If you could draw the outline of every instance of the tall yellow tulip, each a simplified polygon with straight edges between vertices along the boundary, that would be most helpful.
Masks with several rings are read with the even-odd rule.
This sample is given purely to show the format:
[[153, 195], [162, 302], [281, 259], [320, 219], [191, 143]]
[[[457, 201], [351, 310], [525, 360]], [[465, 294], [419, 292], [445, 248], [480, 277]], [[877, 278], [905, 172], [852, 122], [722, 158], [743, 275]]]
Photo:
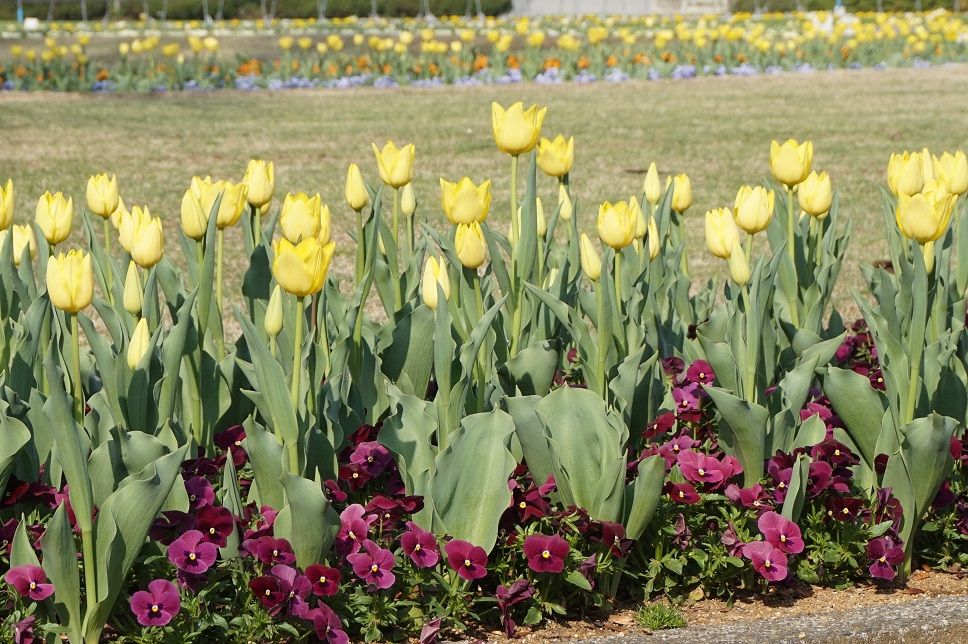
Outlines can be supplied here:
[[772, 174], [776, 180], [790, 187], [798, 185], [809, 175], [812, 163], [813, 146], [811, 141], [806, 141], [800, 145], [793, 139], [789, 139], [781, 145], [775, 140], [771, 141], [770, 162]]
[[[672, 209], [680, 214], [684, 213], [693, 204], [693, 196], [690, 178], [684, 173], [680, 174], [670, 178], [673, 189], [671, 204]], [[667, 189], [669, 184], [667, 180]]]
[[401, 210], [406, 217], [411, 217], [414, 215], [416, 208], [416, 198], [413, 189], [413, 184], [412, 182], [405, 185], [401, 190], [400, 205]]
[[901, 193], [898, 198], [896, 213], [897, 224], [903, 235], [921, 244], [936, 241], [944, 234], [950, 222], [957, 196], [949, 192], [945, 184], [937, 180], [931, 180], [926, 182], [921, 192], [911, 196]]
[[208, 214], [204, 209], [199, 194], [190, 187], [184, 194], [181, 204], [181, 223], [182, 229], [186, 236], [198, 241], [204, 238], [207, 228]]
[[[284, 199], [279, 218], [279, 223], [284, 237], [292, 244], [298, 244], [302, 239], [319, 236], [321, 229], [321, 201], [319, 192], [310, 197], [304, 192], [288, 193]], [[322, 243], [328, 243], [328, 238]]]
[[31, 260], [36, 258], [37, 254], [37, 245], [35, 236], [32, 227], [28, 225], [15, 225], [8, 229], [0, 230], [0, 248], [2, 248], [8, 236], [11, 235], [12, 247], [11, 252], [14, 264], [19, 267], [21, 263], [24, 250], [28, 248]]
[[902, 194], [911, 195], [920, 192], [924, 185], [923, 165], [921, 159], [920, 153], [916, 152], [911, 153], [906, 151], [900, 154], [892, 153], [888, 163], [887, 180], [890, 190], [897, 196]]
[[737, 285], [744, 286], [748, 283], [751, 276], [751, 272], [749, 260], [737, 241], [735, 241], [728, 260], [728, 264], [731, 278]]
[[382, 150], [373, 143], [372, 147], [377, 162], [379, 173], [383, 182], [391, 187], [399, 189], [412, 181], [415, 152], [414, 144], [409, 144], [399, 149], [392, 141], [388, 140]]
[[274, 163], [252, 158], [248, 163], [243, 179], [243, 183], [246, 187], [246, 199], [250, 205], [261, 209], [271, 201], [274, 191]]
[[422, 276], [421, 293], [424, 304], [431, 310], [436, 310], [438, 303], [438, 285], [443, 294], [446, 301], [450, 298], [450, 283], [447, 268], [446, 261], [443, 257], [437, 258], [431, 256], [426, 259]]
[[559, 216], [561, 220], [567, 222], [571, 220], [574, 209], [572, 201], [564, 184], [559, 184]]
[[661, 247], [657, 225], [655, 217], [650, 217], [647, 232], [648, 251], [650, 260], [654, 260], [658, 257]]
[[476, 221], [469, 224], [459, 224], [456, 229], [455, 236], [455, 246], [458, 258], [464, 267], [476, 271], [487, 259], [487, 245], [480, 224]]
[[813, 170], [800, 186], [798, 190], [798, 201], [802, 210], [812, 216], [822, 219], [827, 216], [832, 204], [833, 193], [829, 175], [825, 171], [818, 174]]
[[580, 260], [581, 266], [583, 271], [588, 278], [593, 281], [599, 281], [602, 269], [602, 261], [601, 256], [588, 236], [584, 233], [582, 233], [579, 240]]
[[277, 284], [273, 290], [267, 308], [264, 320], [264, 329], [272, 340], [282, 331], [284, 320], [284, 314], [281, 287]]
[[70, 235], [73, 217], [73, 202], [71, 197], [65, 198], [61, 191], [54, 194], [47, 192], [38, 200], [35, 219], [45, 237], [50, 245], [55, 245], [65, 240]]
[[128, 313], [136, 317], [141, 315], [143, 310], [143, 288], [141, 283], [137, 265], [134, 261], [129, 262], [124, 284], [123, 297], [123, 306]]
[[87, 207], [90, 212], [102, 218], [109, 218], [119, 205], [119, 193], [116, 175], [98, 174], [89, 177], [86, 190], [86, 197]]
[[945, 151], [940, 158], [933, 158], [934, 174], [937, 178], [942, 179], [945, 183], [949, 192], [956, 195], [960, 195], [968, 192], [968, 158], [963, 151], [957, 151], [953, 154]]
[[344, 194], [346, 200], [348, 204], [354, 211], [359, 212], [369, 203], [369, 195], [364, 182], [359, 166], [355, 163], [351, 163], [347, 172]]
[[277, 283], [287, 292], [301, 298], [319, 292], [324, 285], [335, 248], [335, 243], [322, 244], [316, 237], [306, 237], [295, 246], [285, 238], [277, 239], [273, 244], [274, 257], [272, 271]]
[[221, 193], [222, 199], [220, 203], [216, 225], [219, 230], [235, 225], [239, 220], [247, 202], [247, 186], [243, 183], [236, 184], [226, 181], [220, 181], [215, 184], [217, 191]]
[[769, 225], [773, 217], [775, 196], [773, 190], [768, 191], [760, 186], [755, 187], [741, 186], [734, 201], [734, 217], [737, 225], [748, 234], [753, 235], [765, 230]]
[[94, 281], [91, 256], [79, 250], [72, 250], [65, 254], [61, 253], [48, 259], [46, 278], [47, 291], [52, 304], [57, 308], [68, 313], [75, 314], [89, 306], [93, 298]]
[[147, 206], [141, 211], [140, 207], [135, 206], [129, 219], [134, 225], [129, 252], [136, 263], [143, 268], [150, 268], [157, 264], [163, 256], [164, 244], [163, 230], [160, 218], [151, 216]]
[[657, 207], [658, 203], [661, 199], [663, 193], [656, 165], [653, 161], [649, 167], [644, 180], [643, 187], [643, 192], [647, 200], [652, 205], [653, 209]]
[[535, 104], [525, 110], [522, 102], [516, 102], [506, 110], [495, 102], [492, 106], [492, 126], [494, 139], [498, 148], [509, 155], [516, 156], [529, 152], [537, 145], [540, 135], [542, 124], [547, 111], [546, 107], [538, 108]]
[[14, 208], [14, 187], [11, 179], [8, 179], [5, 186], [0, 186], [0, 230], [6, 229], [12, 225]]
[[121, 246], [129, 255], [132, 254], [136, 232], [143, 227], [147, 226], [150, 220], [150, 212], [145, 208], [134, 206], [130, 212], [126, 211], [122, 216], [119, 228], [119, 241]]
[[720, 208], [708, 211], [705, 216], [705, 235], [707, 247], [714, 256], [728, 260], [734, 248], [738, 247], [739, 237], [739, 232], [731, 212], [729, 208]]
[[491, 203], [491, 180], [486, 180], [479, 185], [475, 185], [468, 177], [463, 177], [459, 182], [453, 183], [441, 178], [440, 180], [442, 207], [449, 221], [454, 224], [468, 224], [484, 221], [488, 215]]
[[148, 351], [151, 337], [146, 318], [140, 319], [132, 336], [126, 354], [126, 360], [128, 367], [132, 370], [136, 369]]
[[631, 244], [635, 237], [638, 218], [637, 214], [638, 208], [637, 200], [633, 197], [629, 202], [618, 202], [614, 204], [607, 202], [600, 205], [597, 222], [597, 232], [602, 242], [616, 250], [620, 250]]
[[543, 137], [537, 147], [537, 165], [547, 175], [560, 178], [567, 174], [571, 171], [574, 161], [574, 138], [565, 139], [563, 135], [558, 135], [552, 140]]

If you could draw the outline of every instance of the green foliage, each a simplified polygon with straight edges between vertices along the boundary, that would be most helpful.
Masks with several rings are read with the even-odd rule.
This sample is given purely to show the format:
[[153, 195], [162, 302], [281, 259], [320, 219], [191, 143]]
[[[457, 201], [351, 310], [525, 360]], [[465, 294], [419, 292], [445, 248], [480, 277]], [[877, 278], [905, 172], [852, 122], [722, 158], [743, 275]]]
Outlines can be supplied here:
[[650, 631], [665, 630], [685, 627], [687, 623], [681, 612], [675, 607], [671, 605], [658, 602], [654, 602], [643, 606], [638, 609], [635, 615], [635, 620], [639, 626]]

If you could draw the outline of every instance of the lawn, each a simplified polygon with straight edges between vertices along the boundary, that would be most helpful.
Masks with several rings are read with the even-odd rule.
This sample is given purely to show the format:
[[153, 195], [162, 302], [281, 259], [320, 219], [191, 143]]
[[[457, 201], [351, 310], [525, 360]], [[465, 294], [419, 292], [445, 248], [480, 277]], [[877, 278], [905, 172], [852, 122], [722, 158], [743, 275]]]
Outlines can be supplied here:
[[[278, 199], [288, 191], [319, 191], [333, 209], [336, 230], [347, 231], [353, 219], [341, 196], [346, 164], [358, 161], [370, 182], [378, 179], [370, 141], [415, 141], [417, 151], [415, 191], [420, 202], [418, 214], [424, 221], [441, 222], [438, 177], [493, 178], [495, 191], [492, 218], [506, 222], [508, 159], [494, 147], [490, 131], [490, 102], [536, 101], [549, 106], [544, 134], [565, 133], [576, 137], [576, 165], [572, 178], [582, 228], [592, 228], [598, 203], [639, 194], [645, 169], [653, 159], [663, 174], [687, 172], [692, 179], [696, 203], [689, 212], [691, 265], [704, 277], [726, 268], [704, 254], [702, 214], [709, 208], [730, 204], [739, 185], [767, 180], [771, 138], [813, 139], [815, 168], [828, 170], [842, 195], [842, 212], [853, 220], [855, 228], [839, 300], [847, 300], [847, 288], [861, 285], [857, 265], [884, 254], [879, 188], [890, 152], [926, 146], [937, 152], [968, 147], [968, 117], [963, 100], [968, 94], [968, 67], [948, 66], [925, 69], [832, 72], [764, 77], [553, 86], [526, 85], [461, 88], [240, 93], [231, 91], [202, 94], [91, 96], [43, 94], [0, 94], [0, 120], [4, 134], [0, 165], [17, 185], [17, 220], [31, 218], [36, 197], [45, 190], [69, 191], [82, 204], [86, 177], [96, 171], [117, 172], [126, 204], [147, 203], [153, 214], [160, 214], [174, 240], [182, 194], [193, 174], [239, 179], [249, 157], [261, 157], [275, 161]], [[550, 203], [555, 199], [554, 181], [542, 177], [541, 193]], [[348, 236], [337, 235], [343, 258], [353, 254]]]

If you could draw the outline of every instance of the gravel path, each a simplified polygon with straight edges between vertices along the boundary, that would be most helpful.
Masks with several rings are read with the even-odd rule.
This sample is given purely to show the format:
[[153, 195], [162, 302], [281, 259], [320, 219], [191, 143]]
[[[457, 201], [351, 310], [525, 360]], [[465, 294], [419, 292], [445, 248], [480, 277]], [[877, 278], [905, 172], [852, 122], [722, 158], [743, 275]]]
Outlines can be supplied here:
[[914, 600], [898, 604], [887, 604], [819, 614], [795, 618], [791, 617], [769, 620], [759, 620], [719, 625], [705, 625], [645, 634], [640, 632], [581, 640], [590, 644], [623, 644], [663, 642], [688, 642], [741, 644], [819, 642], [838, 644], [860, 642], [920, 644], [968, 642], [968, 596], [942, 596]]

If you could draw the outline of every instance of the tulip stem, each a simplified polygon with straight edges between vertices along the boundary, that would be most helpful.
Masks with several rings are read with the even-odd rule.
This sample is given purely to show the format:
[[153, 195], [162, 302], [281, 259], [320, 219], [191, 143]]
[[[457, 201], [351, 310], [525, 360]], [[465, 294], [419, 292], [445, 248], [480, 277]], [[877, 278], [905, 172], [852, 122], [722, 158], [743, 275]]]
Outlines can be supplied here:
[[107, 260], [105, 270], [106, 274], [105, 277], [107, 294], [109, 303], [113, 306], [115, 301], [114, 296], [114, 290], [111, 254], [111, 246], [110, 223], [109, 218], [103, 218], [103, 231]]
[[794, 192], [793, 186], [787, 186], [787, 209], [788, 213], [787, 226], [788, 230], [787, 245], [787, 251], [794, 268], [794, 273], [796, 273], [795, 238]]
[[78, 321], [76, 314], [70, 314], [71, 340], [71, 375], [73, 394], [74, 417], [78, 424], [83, 425], [84, 410], [83, 389], [81, 382], [80, 359]]
[[305, 313], [305, 304], [304, 297], [297, 297], [295, 308], [296, 312], [295, 319], [295, 328], [293, 358], [293, 366], [291, 384], [291, 399], [298, 412], [298, 401], [300, 388], [301, 366], [301, 359], [303, 339], [303, 328]]
[[[93, 528], [81, 529], [82, 548], [85, 579], [85, 593], [88, 606], [93, 606], [97, 601], [97, 578], [96, 559]], [[90, 518], [85, 516], [84, 520], [88, 525], [90, 522]], [[78, 516], [78, 523], [82, 522]]]
[[[224, 231], [218, 228], [216, 235], [216, 294], [217, 308], [219, 315], [219, 323], [221, 324], [222, 315], [223, 285], [223, 261]], [[225, 356], [224, 341], [219, 333], [216, 338], [220, 362]]]
[[261, 208], [251, 203], [250, 205], [252, 216], [252, 226], [253, 248], [258, 247], [262, 240], [262, 221]]
[[317, 327], [318, 341], [322, 349], [324, 360], [324, 375], [328, 377], [330, 370], [330, 345], [328, 335], [328, 327], [326, 319], [327, 313], [325, 295], [325, 284], [323, 290], [319, 293], [318, 306], [320, 310], [318, 315], [319, 317], [316, 321]]
[[395, 187], [393, 194], [392, 225], [392, 236], [395, 248], [397, 260], [397, 264], [396, 269], [399, 274], [400, 262], [399, 224], [400, 200], [400, 190]]
[[606, 378], [606, 361], [608, 345], [608, 340], [607, 335], [604, 331], [604, 318], [606, 314], [605, 299], [603, 295], [603, 287], [600, 282], [596, 287], [597, 311], [597, 317], [596, 322], [598, 338], [598, 353], [597, 368], [600, 392], [603, 399], [607, 400], [606, 395], [607, 391]]
[[616, 299], [616, 303], [621, 311], [622, 305], [622, 250], [617, 250], [614, 255], [614, 275]]
[[356, 262], [354, 275], [356, 284], [359, 285], [362, 281], [365, 268], [365, 248], [366, 246], [362, 211], [356, 211], [357, 228], [356, 249]]
[[517, 193], [518, 156], [511, 156], [511, 174], [510, 197], [510, 201], [511, 225], [515, 244], [520, 241], [521, 231], [521, 222], [518, 214]]

